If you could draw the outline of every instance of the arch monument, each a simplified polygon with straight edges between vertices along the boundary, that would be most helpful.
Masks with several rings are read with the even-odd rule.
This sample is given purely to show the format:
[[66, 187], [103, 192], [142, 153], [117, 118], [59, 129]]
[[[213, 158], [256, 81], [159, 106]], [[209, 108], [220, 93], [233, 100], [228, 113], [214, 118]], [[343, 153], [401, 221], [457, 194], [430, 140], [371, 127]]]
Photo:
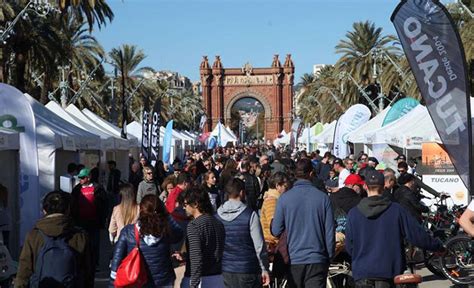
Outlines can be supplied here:
[[241, 68], [224, 68], [219, 56], [216, 56], [212, 66], [209, 64], [207, 56], [204, 56], [200, 66], [200, 73], [202, 88], [203, 105], [207, 118], [207, 122], [204, 127], [205, 132], [211, 131], [219, 121], [227, 125], [231, 125], [231, 116], [232, 108], [236, 102], [244, 98], [252, 98], [258, 101], [264, 107], [264, 121], [260, 125], [264, 132], [264, 139], [274, 140], [282, 130], [290, 131], [292, 117], [293, 97], [294, 65], [290, 54], [288, 54], [282, 66], [277, 54], [274, 57], [271, 67], [265, 68], [254, 68], [248, 63]]

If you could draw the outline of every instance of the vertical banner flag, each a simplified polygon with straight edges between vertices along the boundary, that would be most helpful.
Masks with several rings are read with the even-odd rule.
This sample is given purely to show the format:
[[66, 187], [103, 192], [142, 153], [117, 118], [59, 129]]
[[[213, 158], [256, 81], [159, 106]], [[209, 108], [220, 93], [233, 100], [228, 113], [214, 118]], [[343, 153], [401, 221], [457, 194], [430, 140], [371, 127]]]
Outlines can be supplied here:
[[[39, 172], [38, 153], [36, 131], [36, 125], [32, 108], [23, 93], [11, 86], [0, 83], [0, 127], [16, 131], [20, 133], [19, 168], [19, 190], [18, 203], [20, 211], [19, 223], [20, 237], [20, 241], [23, 242], [28, 231], [33, 227], [35, 222], [41, 215], [40, 208], [41, 198], [47, 191], [41, 191], [39, 180]], [[12, 195], [16, 195], [12, 190]]]
[[300, 126], [301, 120], [302, 119], [297, 118], [292, 120], [294, 121], [293, 122], [291, 127], [290, 136], [290, 145], [291, 149], [294, 149], [296, 145], [296, 139], [298, 136], [298, 130]]
[[338, 119], [335, 130], [334, 135], [334, 155], [337, 157], [342, 159], [348, 156], [348, 148], [347, 139], [350, 133], [359, 127], [364, 124], [370, 119], [371, 113], [368, 107], [361, 104], [357, 104], [352, 106]]
[[222, 147], [222, 137], [221, 132], [222, 134], [221, 128], [222, 130], [222, 125], [220, 121], [218, 123], [218, 128], [217, 143], [217, 147]]
[[202, 131], [203, 130], [207, 120], [207, 116], [205, 114], [203, 115], [202, 115], [200, 120], [199, 129]]
[[128, 117], [126, 101], [125, 97], [122, 97], [122, 125], [121, 136], [122, 138], [127, 139], [127, 132], [126, 127], [128, 123]]
[[171, 164], [170, 158], [171, 150], [172, 139], [173, 125], [173, 120], [171, 120], [167, 123], [163, 141], [163, 147], [162, 160], [164, 164]]
[[[142, 156], [146, 158], [148, 161], [150, 158], [150, 149], [149, 151], [150, 145], [150, 112], [149, 101], [149, 97], [145, 97], [143, 112], [142, 119], [142, 137], [141, 152]], [[158, 133], [159, 135], [159, 130]]]
[[152, 114], [151, 117], [151, 134], [150, 161], [152, 165], [153, 166], [159, 159], [158, 153], [159, 153], [160, 136], [161, 116], [161, 97], [156, 100], [155, 101]]
[[454, 166], [469, 192], [470, 190], [470, 161], [472, 157], [472, 148], [470, 96], [465, 56], [460, 37], [446, 8], [436, 0], [404, 0], [397, 7], [390, 18], [396, 29], [405, 53], [415, 78], [421, 94], [427, 105], [428, 110], [442, 142], [445, 147]]

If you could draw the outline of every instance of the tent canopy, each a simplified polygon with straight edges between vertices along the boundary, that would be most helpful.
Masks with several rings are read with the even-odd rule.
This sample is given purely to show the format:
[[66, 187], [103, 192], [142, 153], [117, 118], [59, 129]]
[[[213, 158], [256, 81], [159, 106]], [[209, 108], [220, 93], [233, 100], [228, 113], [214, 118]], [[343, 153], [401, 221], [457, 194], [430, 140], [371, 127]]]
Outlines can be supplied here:
[[225, 147], [229, 141], [230, 142], [234, 143], [237, 142], [237, 138], [230, 134], [228, 130], [219, 122], [218, 123], [215, 127], [211, 133], [211, 136], [219, 137], [219, 129], [220, 131], [221, 143], [219, 144], [223, 147]]
[[424, 142], [434, 142], [441, 143], [439, 136], [433, 123], [426, 107], [422, 105], [419, 105], [397, 120], [383, 127], [366, 132], [364, 136], [366, 144], [388, 144], [399, 147], [409, 149], [421, 149], [421, 144]]
[[312, 143], [321, 143], [328, 144], [333, 143], [334, 139], [334, 134], [337, 121], [335, 120], [333, 121], [325, 127], [325, 129], [318, 135], [314, 137], [311, 140]]

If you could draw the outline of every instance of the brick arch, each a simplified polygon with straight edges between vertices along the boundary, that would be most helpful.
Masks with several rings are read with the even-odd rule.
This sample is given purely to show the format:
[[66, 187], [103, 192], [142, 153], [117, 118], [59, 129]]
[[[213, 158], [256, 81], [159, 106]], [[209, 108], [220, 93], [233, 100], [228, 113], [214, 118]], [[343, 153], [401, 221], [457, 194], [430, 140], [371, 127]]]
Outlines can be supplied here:
[[247, 90], [245, 91], [241, 91], [232, 96], [225, 109], [225, 117], [226, 121], [231, 118], [231, 112], [232, 108], [236, 102], [243, 98], [253, 98], [260, 102], [263, 106], [265, 115], [265, 119], [269, 120], [273, 116], [271, 106], [266, 97], [256, 91], [252, 90]]

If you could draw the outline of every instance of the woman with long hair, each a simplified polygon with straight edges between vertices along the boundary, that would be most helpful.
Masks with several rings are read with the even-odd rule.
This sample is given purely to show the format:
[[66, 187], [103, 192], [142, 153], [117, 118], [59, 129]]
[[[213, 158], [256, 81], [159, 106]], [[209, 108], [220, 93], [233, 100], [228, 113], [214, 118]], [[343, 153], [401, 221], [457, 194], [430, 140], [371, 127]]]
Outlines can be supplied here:
[[213, 171], [207, 171], [203, 176], [203, 180], [202, 187], [203, 191], [207, 192], [215, 213], [220, 205], [221, 204], [218, 187], [216, 185], [216, 181], [217, 183], [216, 177]]
[[122, 261], [136, 245], [135, 234], [135, 229], [139, 230], [140, 252], [142, 253], [148, 272], [148, 283], [143, 287], [172, 287], [176, 277], [172, 265], [170, 251], [170, 244], [180, 241], [183, 236], [183, 231], [167, 212], [163, 204], [156, 195], [146, 195], [142, 200], [140, 204], [140, 212], [138, 222], [124, 227], [115, 248], [111, 268], [111, 279], [115, 279], [117, 269]]
[[109, 237], [111, 242], [114, 243], [118, 240], [120, 233], [124, 226], [135, 223], [137, 222], [139, 211], [139, 206], [136, 201], [136, 192], [133, 184], [128, 183], [121, 186], [120, 189], [121, 200], [120, 204], [114, 207], [113, 210], [109, 226]]

